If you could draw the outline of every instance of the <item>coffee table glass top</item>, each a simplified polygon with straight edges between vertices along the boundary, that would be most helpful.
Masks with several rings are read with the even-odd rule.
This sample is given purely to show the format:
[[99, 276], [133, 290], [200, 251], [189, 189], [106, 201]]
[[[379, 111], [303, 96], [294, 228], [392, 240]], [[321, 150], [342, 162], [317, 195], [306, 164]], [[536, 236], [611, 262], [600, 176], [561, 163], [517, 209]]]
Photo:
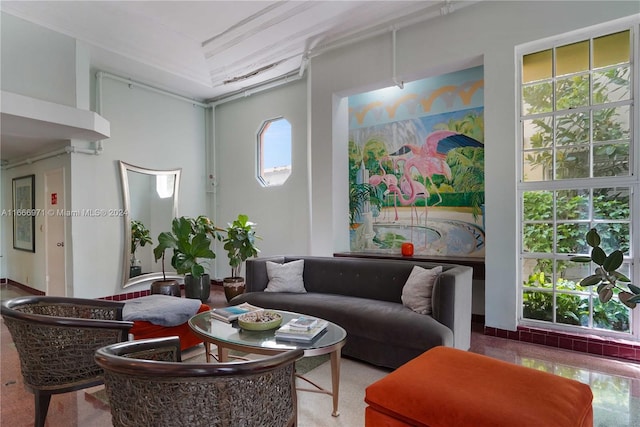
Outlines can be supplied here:
[[[274, 334], [277, 328], [265, 331], [250, 331], [241, 329], [236, 321], [229, 323], [212, 318], [209, 312], [203, 312], [196, 315], [189, 320], [189, 326], [200, 334], [228, 344], [275, 350], [306, 349], [317, 349], [334, 346], [346, 339], [346, 331], [332, 322], [328, 322], [326, 330], [309, 343], [287, 341], [275, 338]], [[281, 314], [283, 318], [282, 325], [302, 314], [277, 310], [270, 310]]]

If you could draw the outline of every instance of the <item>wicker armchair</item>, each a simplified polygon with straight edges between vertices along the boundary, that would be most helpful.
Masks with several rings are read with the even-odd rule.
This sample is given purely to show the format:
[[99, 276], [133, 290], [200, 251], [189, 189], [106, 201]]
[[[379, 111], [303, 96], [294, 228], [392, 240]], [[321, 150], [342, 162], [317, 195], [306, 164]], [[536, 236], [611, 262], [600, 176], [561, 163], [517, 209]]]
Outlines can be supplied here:
[[177, 337], [133, 341], [111, 345], [96, 351], [96, 362], [104, 369], [106, 390], [111, 408], [113, 426], [220, 426], [263, 427], [295, 426], [297, 418], [297, 400], [294, 373], [295, 369], [294, 362], [303, 355], [303, 350], [293, 350], [260, 360], [218, 364], [206, 363], [181, 363], [180, 343]]
[[101, 384], [103, 382], [102, 371], [95, 362], [94, 355], [96, 350], [104, 346], [126, 340], [133, 322], [122, 321], [122, 311], [123, 303], [99, 300], [59, 297], [34, 296], [16, 298], [2, 302], [1, 314], [10, 332], [18, 352], [24, 383], [35, 395], [35, 425], [39, 427], [44, 426], [51, 395], [73, 391]]

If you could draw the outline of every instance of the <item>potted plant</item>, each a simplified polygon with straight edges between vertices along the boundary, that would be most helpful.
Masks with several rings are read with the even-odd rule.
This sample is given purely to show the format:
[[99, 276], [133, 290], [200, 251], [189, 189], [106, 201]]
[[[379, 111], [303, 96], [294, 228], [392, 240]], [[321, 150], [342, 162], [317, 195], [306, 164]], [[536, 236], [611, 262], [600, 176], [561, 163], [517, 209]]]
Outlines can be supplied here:
[[[571, 257], [571, 261], [584, 263], [593, 262], [598, 265], [593, 274], [581, 280], [580, 285], [584, 287], [593, 286], [597, 285], [597, 291], [599, 298], [602, 303], [606, 303], [612, 298], [614, 289], [619, 289], [618, 298], [623, 304], [632, 309], [640, 302], [640, 287], [630, 284], [631, 280], [622, 273], [616, 270], [623, 264], [623, 252], [620, 250], [615, 250], [608, 255], [600, 246], [601, 239], [595, 228], [591, 228], [586, 235], [586, 242], [592, 248], [590, 256], [577, 256]], [[626, 290], [617, 283], [620, 282], [625, 283], [629, 290]]]
[[158, 238], [158, 245], [154, 250], [154, 256], [156, 260], [163, 258], [165, 249], [174, 249], [170, 264], [175, 268], [177, 273], [185, 275], [185, 297], [199, 299], [203, 302], [208, 300], [210, 292], [210, 276], [205, 271], [202, 260], [214, 259], [216, 255], [210, 247], [213, 238], [220, 239], [215, 227], [210, 219], [204, 216], [200, 216], [196, 218], [182, 217], [172, 220], [172, 232], [161, 232]]
[[153, 249], [155, 261], [161, 260], [162, 271], [163, 279], [152, 282], [151, 287], [151, 294], [163, 294], [181, 297], [181, 292], [179, 282], [174, 279], [166, 279], [165, 260], [165, 253], [166, 247], [160, 244]]
[[231, 276], [223, 279], [223, 284], [226, 298], [229, 301], [234, 297], [244, 292], [245, 288], [245, 280], [241, 275], [242, 264], [249, 258], [257, 256], [259, 250], [255, 245], [255, 240], [260, 238], [255, 235], [255, 224], [249, 221], [248, 215], [241, 214], [231, 223], [229, 223], [227, 228], [221, 231], [226, 232], [226, 236], [223, 240], [224, 244], [223, 248], [227, 251], [229, 262], [231, 269]]
[[136, 251], [138, 247], [144, 247], [147, 243], [150, 244], [153, 242], [150, 234], [149, 228], [148, 230], [141, 221], [135, 220], [131, 220], [131, 251], [130, 278], [138, 276], [141, 274], [141, 270], [140, 261], [136, 257]]

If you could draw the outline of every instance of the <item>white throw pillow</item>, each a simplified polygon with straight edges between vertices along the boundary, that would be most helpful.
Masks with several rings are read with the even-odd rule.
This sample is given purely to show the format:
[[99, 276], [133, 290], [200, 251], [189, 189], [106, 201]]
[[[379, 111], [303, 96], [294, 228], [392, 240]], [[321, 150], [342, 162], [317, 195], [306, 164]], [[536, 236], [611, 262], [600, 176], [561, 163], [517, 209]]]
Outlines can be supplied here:
[[431, 269], [426, 269], [418, 266], [414, 266], [411, 273], [404, 286], [401, 297], [403, 305], [420, 314], [431, 314], [432, 310], [432, 297], [433, 287], [439, 275], [442, 271], [442, 265]]
[[267, 272], [269, 280], [265, 292], [285, 292], [306, 293], [303, 280], [304, 260], [297, 260], [282, 264], [267, 261], [266, 264]]

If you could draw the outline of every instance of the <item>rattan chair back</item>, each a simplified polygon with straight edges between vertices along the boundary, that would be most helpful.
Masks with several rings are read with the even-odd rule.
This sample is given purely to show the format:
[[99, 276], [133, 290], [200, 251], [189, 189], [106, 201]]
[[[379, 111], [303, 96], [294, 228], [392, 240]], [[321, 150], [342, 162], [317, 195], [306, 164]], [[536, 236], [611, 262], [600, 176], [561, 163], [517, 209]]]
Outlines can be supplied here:
[[211, 426], [276, 427], [297, 425], [297, 398], [295, 384], [295, 361], [302, 357], [303, 350], [294, 350], [254, 361], [222, 363], [197, 363], [181, 362], [180, 343], [176, 337], [132, 341], [111, 345], [96, 351], [96, 361], [104, 370], [106, 391], [111, 409], [113, 425], [117, 427], [140, 425], [167, 426]]
[[96, 350], [107, 345], [127, 340], [129, 329], [133, 326], [132, 322], [122, 321], [122, 308], [124, 304], [120, 302], [88, 299], [44, 296], [27, 296], [4, 301], [1, 306], [1, 314], [17, 349], [24, 383], [35, 395], [35, 426], [43, 426], [52, 394], [64, 393], [98, 385], [103, 382], [102, 370], [95, 362], [94, 355]]

